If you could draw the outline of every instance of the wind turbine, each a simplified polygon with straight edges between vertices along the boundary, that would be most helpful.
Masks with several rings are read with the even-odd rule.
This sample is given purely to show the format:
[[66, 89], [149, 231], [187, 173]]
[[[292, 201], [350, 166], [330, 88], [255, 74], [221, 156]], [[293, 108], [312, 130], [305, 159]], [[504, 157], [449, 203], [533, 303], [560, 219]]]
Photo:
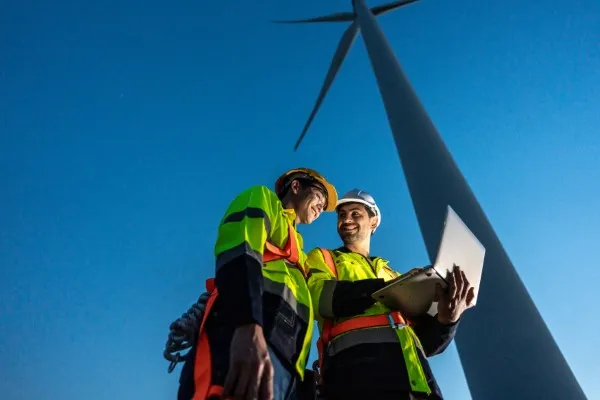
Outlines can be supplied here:
[[369, 9], [363, 0], [353, 0], [353, 12], [345, 12], [303, 20], [278, 22], [299, 23], [350, 22], [339, 43], [315, 105], [295, 147], [295, 151], [305, 135], [357, 34], [361, 31], [391, 128], [420, 228], [430, 260], [435, 259], [443, 225], [447, 204], [452, 207], [486, 247], [486, 258], [477, 307], [468, 311], [460, 326], [455, 340], [472, 398], [476, 400], [537, 399], [585, 399], [586, 397], [523, 284], [495, 232], [408, 80], [377, 22], [375, 17], [416, 1], [412, 0], [397, 1]]

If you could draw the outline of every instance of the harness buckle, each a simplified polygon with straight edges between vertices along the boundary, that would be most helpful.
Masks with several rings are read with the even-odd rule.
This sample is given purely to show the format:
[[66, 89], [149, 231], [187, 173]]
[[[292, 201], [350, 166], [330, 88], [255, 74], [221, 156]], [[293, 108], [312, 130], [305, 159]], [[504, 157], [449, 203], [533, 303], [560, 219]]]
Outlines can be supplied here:
[[405, 327], [407, 325], [397, 322], [395, 322], [393, 318], [391, 313], [388, 313], [387, 316], [389, 322], [391, 327], [394, 329], [401, 329]]
[[184, 361], [179, 352], [178, 352], [171, 361], [171, 362], [168, 368], [168, 373], [172, 373], [176, 367], [177, 363]]

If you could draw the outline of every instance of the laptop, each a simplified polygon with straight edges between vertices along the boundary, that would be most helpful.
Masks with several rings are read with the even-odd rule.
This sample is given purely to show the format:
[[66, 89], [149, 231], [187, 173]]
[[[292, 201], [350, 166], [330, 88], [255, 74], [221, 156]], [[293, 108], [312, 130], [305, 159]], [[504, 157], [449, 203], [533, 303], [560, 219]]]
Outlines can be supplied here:
[[435, 299], [435, 283], [440, 283], [444, 288], [448, 288], [447, 276], [453, 269], [454, 265], [458, 265], [464, 271], [468, 281], [474, 288], [474, 297], [472, 305], [476, 304], [482, 275], [485, 253], [484, 247], [452, 208], [448, 205], [443, 232], [436, 260], [433, 266], [422, 268], [416, 268], [387, 283], [385, 287], [373, 293], [371, 297], [393, 310], [397, 310], [408, 316], [413, 316], [425, 314], [435, 315], [437, 311], [437, 303]]

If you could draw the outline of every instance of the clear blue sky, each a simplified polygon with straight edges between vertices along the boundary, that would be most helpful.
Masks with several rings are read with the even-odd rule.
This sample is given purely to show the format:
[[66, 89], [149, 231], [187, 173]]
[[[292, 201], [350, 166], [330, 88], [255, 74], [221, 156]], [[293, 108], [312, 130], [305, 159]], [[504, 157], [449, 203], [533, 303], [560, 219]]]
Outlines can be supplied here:
[[[271, 0], [230, 3], [191, 1], [42, 1], [3, 1], [0, 13], [0, 392], [4, 399], [174, 399], [178, 374], [168, 375], [161, 355], [171, 321], [185, 311], [203, 289], [204, 279], [213, 273], [213, 245], [218, 221], [232, 196], [251, 184], [271, 185], [279, 172], [301, 165], [319, 169], [344, 192], [357, 186], [371, 192], [380, 203], [384, 222], [374, 240], [374, 252], [390, 259], [400, 272], [428, 262], [373, 75], [361, 39], [357, 40], [299, 153], [291, 150], [313, 103], [345, 24], [281, 26], [268, 23], [271, 19], [305, 17], [350, 9], [350, 0], [285, 2]], [[379, 19], [384, 30], [414, 86], [502, 240], [522, 278], [589, 398], [600, 398], [597, 293], [600, 266], [594, 249], [600, 242], [600, 134], [600, 4], [593, 0], [520, 1], [424, 0]], [[454, 346], [431, 362], [448, 400], [469, 398]], [[301, 228], [307, 247], [338, 245], [333, 214]], [[573, 285], [561, 273], [577, 275], [582, 281]]]

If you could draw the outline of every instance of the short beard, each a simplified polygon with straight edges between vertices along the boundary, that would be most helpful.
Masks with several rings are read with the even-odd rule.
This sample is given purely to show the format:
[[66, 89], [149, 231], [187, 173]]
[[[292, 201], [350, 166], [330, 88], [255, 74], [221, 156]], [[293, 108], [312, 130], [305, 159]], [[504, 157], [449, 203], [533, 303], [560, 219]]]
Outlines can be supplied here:
[[348, 233], [350, 232], [340, 233], [341, 240], [346, 244], [351, 243], [354, 243], [361, 240], [361, 232], [359, 231]]

